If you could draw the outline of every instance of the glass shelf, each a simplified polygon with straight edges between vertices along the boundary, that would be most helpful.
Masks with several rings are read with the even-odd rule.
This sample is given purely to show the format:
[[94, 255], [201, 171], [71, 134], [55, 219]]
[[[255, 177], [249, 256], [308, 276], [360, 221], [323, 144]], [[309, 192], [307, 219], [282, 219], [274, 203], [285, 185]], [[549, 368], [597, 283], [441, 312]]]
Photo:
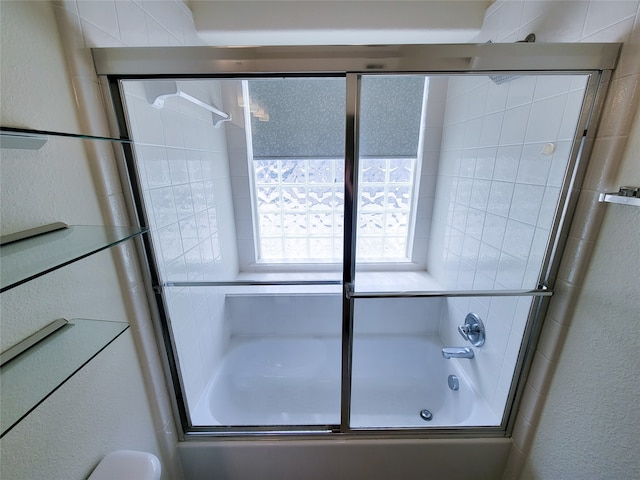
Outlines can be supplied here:
[[132, 143], [131, 140], [124, 138], [105, 137], [71, 133], [8, 127], [0, 127], [0, 147], [4, 148], [33, 149], [38, 149], [42, 147], [47, 140], [49, 136], [56, 137], [64, 137], [83, 140], [92, 140], [123, 143]]
[[137, 227], [71, 226], [70, 227], [1, 246], [0, 251], [0, 292], [3, 292], [28, 281], [129, 239], [148, 231]]
[[0, 372], [0, 402], [2, 406], [0, 412], [1, 438], [5, 434], [121, 334], [129, 327], [128, 323], [82, 319], [74, 319], [1, 367]]

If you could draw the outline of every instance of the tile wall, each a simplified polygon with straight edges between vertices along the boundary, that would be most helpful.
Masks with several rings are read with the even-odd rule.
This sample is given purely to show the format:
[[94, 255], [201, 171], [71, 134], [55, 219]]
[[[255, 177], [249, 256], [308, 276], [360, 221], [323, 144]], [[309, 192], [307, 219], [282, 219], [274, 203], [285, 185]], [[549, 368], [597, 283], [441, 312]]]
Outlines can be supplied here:
[[[538, 42], [622, 42], [623, 46], [618, 65], [610, 82], [609, 91], [595, 139], [590, 140], [593, 149], [555, 285], [556, 294], [552, 297], [513, 431], [513, 446], [503, 479], [530, 478], [522, 473], [522, 467], [536, 435], [539, 416], [543, 409], [561, 409], [563, 418], [573, 419], [572, 410], [563, 405], [545, 405], [549, 387], [566, 339], [568, 348], [573, 339], [569, 327], [574, 321], [574, 313], [581, 303], [578, 295], [582, 288], [586, 272], [592, 268], [591, 253], [599, 239], [600, 225], [607, 207], [598, 203], [599, 192], [617, 190], [616, 172], [635, 161], [633, 155], [623, 155], [637, 108], [640, 89], [640, 2], [599, 0], [555, 2], [507, 0], [494, 2], [487, 11], [478, 41], [512, 42], [534, 32]], [[576, 443], [568, 447], [582, 452], [602, 439], [601, 430], [595, 428], [592, 437], [572, 428], [562, 434], [557, 433], [557, 423], [546, 427], [558, 441], [546, 446], [551, 449], [562, 442], [562, 452], [567, 453], [565, 441]], [[582, 388], [591, 392], [593, 386], [577, 383], [571, 366], [564, 365], [572, 382], [557, 383], [556, 392], [569, 390], [572, 396]], [[536, 476], [547, 477], [544, 471], [546, 466], [572, 465], [566, 455], [561, 459], [537, 458], [534, 466]], [[583, 328], [602, 323], [600, 316], [583, 315], [575, 319]], [[606, 447], [610, 451], [623, 451], [625, 447], [613, 432]], [[605, 422], [616, 432], [615, 423], [597, 413], [588, 423]], [[615, 340], [604, 340], [598, 344], [602, 349], [615, 348]], [[573, 340], [573, 349], [584, 351], [585, 359], [591, 357], [592, 353], [583, 350], [583, 344]], [[600, 247], [612, 255], [627, 255], [626, 251], [608, 251], [605, 244]], [[612, 369], [608, 374], [617, 381], [621, 375]], [[628, 389], [614, 393], [619, 399], [628, 394]], [[581, 360], [574, 365], [579, 371], [585, 367]], [[585, 465], [584, 459], [576, 457], [575, 464]], [[616, 462], [615, 455], [606, 455], [608, 461]], [[608, 299], [617, 303], [619, 299], [615, 297]], [[548, 478], [558, 478], [557, 473]], [[575, 400], [580, 403], [582, 396]], [[545, 468], [535, 467], [544, 464]]]
[[[433, 231], [427, 269], [446, 289], [473, 290], [531, 289], [536, 287], [562, 184], [581, 107], [586, 76], [553, 75], [515, 77], [501, 84], [486, 76], [450, 77], [443, 129], [441, 158], [437, 181]], [[487, 332], [487, 343], [481, 348], [476, 348], [475, 362], [462, 362], [498, 416], [502, 415], [531, 301], [528, 297], [484, 298], [450, 298], [440, 328], [443, 341], [459, 345], [463, 341], [455, 331], [468, 312], [473, 311], [483, 318]]]
[[[236, 277], [238, 270], [234, 220], [232, 210], [231, 184], [225, 130], [226, 122], [215, 126], [217, 120], [212, 113], [180, 97], [166, 98], [163, 108], [159, 109], [150, 104], [149, 92], [155, 91], [150, 82], [132, 81], [124, 83], [125, 100], [134, 142], [134, 149], [155, 252], [162, 281], [186, 281], [223, 280]], [[182, 288], [166, 288], [165, 299], [169, 309], [170, 321], [189, 405], [195, 405], [223, 350], [212, 346], [224, 346], [228, 335], [224, 326], [224, 296], [220, 297], [218, 290], [200, 287]], [[223, 109], [219, 81], [178, 81], [175, 88], [218, 108]]]

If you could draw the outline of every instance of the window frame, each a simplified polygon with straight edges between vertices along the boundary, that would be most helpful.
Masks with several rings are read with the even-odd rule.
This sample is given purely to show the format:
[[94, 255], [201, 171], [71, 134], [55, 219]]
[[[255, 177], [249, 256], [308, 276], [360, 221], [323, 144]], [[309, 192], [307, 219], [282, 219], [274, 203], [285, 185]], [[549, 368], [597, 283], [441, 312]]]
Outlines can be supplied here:
[[[423, 258], [418, 258], [415, 254], [416, 240], [415, 233], [418, 228], [425, 229], [431, 220], [418, 218], [417, 211], [426, 209], [424, 196], [420, 197], [422, 173], [425, 157], [424, 153], [430, 82], [430, 76], [426, 74], [395, 73], [394, 76], [421, 76], [424, 81], [422, 95], [420, 124], [418, 128], [419, 138], [415, 157], [390, 156], [370, 157], [361, 157], [360, 160], [377, 159], [392, 160], [410, 158], [413, 164], [412, 177], [409, 183], [410, 193], [406, 239], [405, 256], [387, 259], [383, 257], [369, 259], [357, 258], [358, 268], [365, 271], [407, 271], [424, 270], [426, 266]], [[255, 175], [252, 139], [251, 112], [249, 97], [249, 81], [242, 78], [242, 104], [244, 116], [244, 129], [246, 137], [248, 194], [250, 199], [253, 248], [253, 258], [241, 258], [239, 263], [246, 265], [248, 270], [270, 272], [330, 270], [337, 271], [342, 270], [343, 258], [333, 258], [329, 260], [304, 258], [299, 261], [295, 259], [272, 260], [261, 258], [261, 249], [260, 222], [257, 201], [257, 180]], [[396, 182], [384, 181], [385, 190]], [[302, 78], [297, 75], [289, 75], [281, 78]], [[361, 182], [364, 169], [358, 169]], [[433, 197], [436, 192], [430, 191], [428, 197]], [[246, 220], [238, 218], [236, 212], [236, 221], [241, 222]], [[344, 236], [332, 236], [334, 241]], [[358, 201], [359, 208], [362, 202], [360, 195]], [[389, 213], [385, 206], [383, 214]], [[246, 257], [247, 252], [238, 253]], [[381, 239], [389, 238], [382, 234]], [[311, 236], [307, 234], [306, 237], [308, 241]], [[341, 221], [344, 223], [344, 213]], [[341, 74], [340, 78], [347, 78]]]

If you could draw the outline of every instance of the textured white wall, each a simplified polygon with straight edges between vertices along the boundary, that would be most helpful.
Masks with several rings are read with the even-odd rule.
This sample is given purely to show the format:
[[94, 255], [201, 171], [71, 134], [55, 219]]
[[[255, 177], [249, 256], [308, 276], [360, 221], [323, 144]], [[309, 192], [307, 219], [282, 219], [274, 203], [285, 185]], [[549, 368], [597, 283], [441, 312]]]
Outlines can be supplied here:
[[[601, 479], [637, 479], [640, 471], [640, 450], [637, 437], [640, 426], [637, 404], [640, 397], [640, 381], [637, 371], [640, 338], [633, 333], [638, 329], [640, 301], [640, 285], [637, 280], [640, 269], [640, 248], [638, 244], [640, 229], [640, 208], [613, 204], [602, 206], [607, 209], [583, 288], [575, 309], [574, 316], [545, 405], [529, 459], [526, 464], [522, 479], [559, 479], [578, 478]], [[618, 184], [640, 185], [640, 110], [638, 110], [618, 177]]]
[[[141, 368], [129, 329], [21, 422], [0, 441], [0, 477], [9, 479], [56, 479], [85, 478], [101, 458], [110, 451], [122, 448], [145, 450], [161, 456]], [[1, 20], [2, 94], [1, 125], [73, 132], [83, 131], [76, 110], [76, 101], [59, 37], [53, 5], [49, 2], [1, 2], [0, 7]], [[71, 224], [103, 224], [105, 219], [100, 210], [99, 197], [83, 142], [51, 138], [39, 153], [2, 150], [2, 194], [0, 205], [3, 234], [60, 219]], [[127, 321], [128, 316], [112, 254], [108, 250], [4, 293], [0, 298], [2, 311], [1, 332], [3, 350], [56, 318], [79, 317]]]

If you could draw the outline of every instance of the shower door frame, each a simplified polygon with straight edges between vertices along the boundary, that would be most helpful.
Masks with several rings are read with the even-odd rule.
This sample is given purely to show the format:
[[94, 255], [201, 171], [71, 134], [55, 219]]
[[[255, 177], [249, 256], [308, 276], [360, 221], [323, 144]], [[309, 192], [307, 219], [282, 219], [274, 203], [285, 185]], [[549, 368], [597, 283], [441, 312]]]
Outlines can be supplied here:
[[[161, 283], [150, 238], [146, 235], [136, 243], [176, 420], [180, 427], [180, 440], [219, 437], [262, 437], [283, 434], [290, 437], [365, 436], [439, 437], [444, 435], [500, 437], [510, 435], [553, 287], [593, 143], [608, 84], [616, 64], [621, 43], [591, 44], [587, 43], [557, 44], [514, 43], [497, 44], [265, 47], [157, 47], [92, 49], [94, 61], [101, 85], [110, 100], [106, 106], [113, 135], [130, 141], [120, 80], [262, 78], [272, 76], [344, 76], [346, 84], [345, 198], [344, 203], [344, 249], [342, 281], [295, 282], [287, 281], [172, 282], [169, 286], [196, 286], [260, 285], [264, 286], [342, 284], [342, 356], [340, 425], [232, 426], [200, 427], [191, 425], [174, 343], [168, 321], [167, 306], [162, 292], [167, 283]], [[375, 292], [354, 292], [356, 240], [358, 149], [360, 81], [363, 75], [391, 74], [441, 75], [485, 74], [572, 74], [589, 75], [568, 164], [567, 177], [563, 183], [537, 288], [530, 290]], [[479, 427], [354, 429], [350, 427], [353, 338], [353, 308], [355, 298], [484, 297], [490, 296], [534, 296], [514, 374], [515, 381], [510, 390], [500, 426]], [[136, 170], [132, 146], [125, 143], [115, 149], [127, 207], [134, 224], [145, 227], [148, 223]]]

